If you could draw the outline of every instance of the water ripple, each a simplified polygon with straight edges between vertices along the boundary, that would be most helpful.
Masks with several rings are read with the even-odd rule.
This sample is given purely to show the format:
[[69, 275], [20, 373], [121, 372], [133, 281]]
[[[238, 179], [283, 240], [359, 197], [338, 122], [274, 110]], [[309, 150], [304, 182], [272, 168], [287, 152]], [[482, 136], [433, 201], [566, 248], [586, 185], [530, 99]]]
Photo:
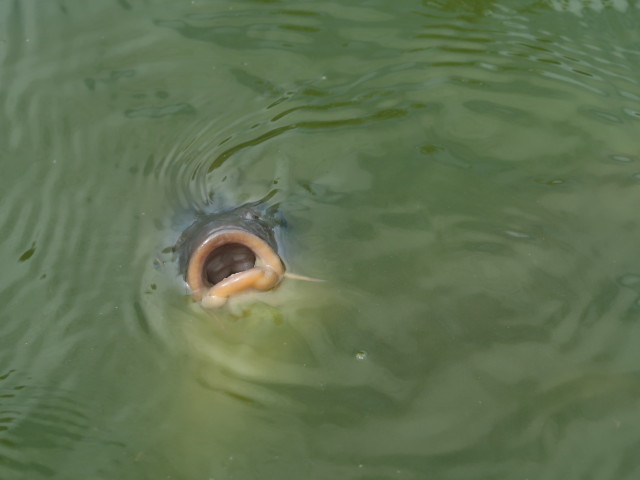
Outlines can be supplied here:
[[[86, 406], [80, 402], [75, 392], [58, 389], [16, 383], [12, 377], [19, 375], [13, 369], [0, 375], [0, 477], [5, 478], [46, 478], [56, 475], [63, 466], [59, 452], [64, 451], [69, 455], [81, 445], [81, 449], [120, 450], [125, 445], [108, 439], [104, 431], [99, 431], [92, 423], [92, 419]], [[38, 432], [37, 436], [32, 435], [34, 431]]]
[[[182, 453], [188, 469], [204, 457], [198, 479], [212, 477], [210, 443], [225, 426], [242, 438], [238, 452], [282, 443], [257, 441], [260, 433], [304, 437], [302, 457], [341, 477], [395, 475], [401, 469], [416, 479], [427, 469], [437, 476], [506, 477], [516, 470], [534, 479], [546, 467], [551, 477], [576, 445], [596, 460], [630, 461], [638, 429], [629, 427], [621, 444], [589, 446], [582, 439], [623, 432], [622, 425], [633, 426], [640, 268], [632, 255], [637, 241], [638, 152], [634, 134], [640, 113], [639, 62], [633, 27], [639, 10], [629, 2], [526, 1], [514, 2], [429, 1], [367, 6], [328, 1], [290, 5], [280, 2], [126, 2], [69, 4], [28, 0], [2, 3], [0, 118], [2, 159], [0, 229], [3, 233], [0, 336], [8, 347], [0, 355], [0, 451], [0, 477], [20, 472], [55, 476], [57, 463], [41, 451], [105, 443], [87, 433], [95, 426], [88, 412], [106, 408], [105, 419], [141, 435], [166, 435], [166, 451]], [[286, 214], [292, 248], [283, 250], [299, 272], [328, 280], [321, 286], [286, 282], [263, 303], [208, 314], [190, 302], [177, 270], [172, 245], [196, 213], [267, 197]], [[81, 401], [88, 392], [101, 400], [89, 408]], [[149, 415], [134, 427], [127, 421]]]

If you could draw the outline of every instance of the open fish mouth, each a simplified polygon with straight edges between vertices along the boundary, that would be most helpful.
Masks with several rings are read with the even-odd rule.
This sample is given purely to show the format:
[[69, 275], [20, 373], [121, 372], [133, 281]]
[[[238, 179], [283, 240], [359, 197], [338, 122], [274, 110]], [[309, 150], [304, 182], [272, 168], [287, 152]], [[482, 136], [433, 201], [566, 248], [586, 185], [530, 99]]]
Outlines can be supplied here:
[[276, 287], [285, 275], [285, 267], [278, 253], [274, 230], [279, 225], [273, 218], [261, 216], [256, 204], [246, 204], [235, 209], [202, 216], [183, 233], [176, 246], [180, 254], [179, 258], [181, 271], [194, 299], [199, 302], [206, 308], [213, 308], [223, 305], [229, 297], [251, 290], [265, 291]]
[[285, 266], [278, 253], [278, 246], [275, 238], [275, 229], [284, 222], [268, 215], [264, 217], [259, 214], [259, 203], [244, 204], [232, 210], [203, 216], [184, 231], [175, 248], [179, 253], [180, 269], [195, 301], [200, 302], [204, 308], [215, 308], [224, 305], [228, 298], [252, 290], [265, 291], [276, 287], [285, 277], [297, 280], [318, 282], [323, 280], [285, 272]]
[[239, 228], [220, 228], [213, 232], [193, 250], [187, 265], [186, 280], [194, 299], [207, 308], [214, 308], [223, 305], [229, 297], [248, 290], [258, 290], [263, 291], [271, 289], [278, 285], [284, 276], [285, 269], [281, 259], [273, 248], [264, 240], [255, 234]]
[[256, 255], [250, 248], [243, 244], [237, 243], [229, 243], [221, 246], [213, 250], [206, 259], [203, 267], [204, 283], [213, 286], [234, 274], [246, 271], [254, 267], [256, 262]]

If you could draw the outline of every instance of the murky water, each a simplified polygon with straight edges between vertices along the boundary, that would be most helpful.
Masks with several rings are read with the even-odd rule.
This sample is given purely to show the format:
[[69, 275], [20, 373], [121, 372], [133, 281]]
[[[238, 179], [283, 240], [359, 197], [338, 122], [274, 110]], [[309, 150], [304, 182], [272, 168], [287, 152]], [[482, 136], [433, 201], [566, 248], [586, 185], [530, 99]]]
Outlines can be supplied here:
[[[630, 0], [332, 2], [119, 0], [115, 1], [0, 1], [0, 233], [0, 479], [204, 479], [636, 479], [640, 473], [637, 445], [640, 441], [640, 152], [640, 7]], [[327, 280], [322, 284], [287, 281], [276, 291], [211, 315], [190, 302], [169, 249], [195, 214], [268, 196], [287, 220], [283, 252], [290, 271]]]

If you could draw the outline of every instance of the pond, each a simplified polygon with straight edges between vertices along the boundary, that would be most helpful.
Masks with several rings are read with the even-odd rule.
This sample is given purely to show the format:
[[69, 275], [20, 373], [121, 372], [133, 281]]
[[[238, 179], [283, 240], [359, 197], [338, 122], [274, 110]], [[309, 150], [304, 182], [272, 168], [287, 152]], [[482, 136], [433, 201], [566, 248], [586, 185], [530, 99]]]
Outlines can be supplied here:
[[[464, 479], [636, 479], [640, 473], [640, 252], [640, 7], [632, 0], [425, 0], [421, 1], [163, 0], [6, 0], [0, 3], [0, 265], [0, 479]], [[174, 244], [199, 213], [215, 212], [263, 199], [283, 218], [280, 249], [288, 271], [324, 282], [285, 280], [276, 288], [213, 311], [192, 302], [178, 268]]]

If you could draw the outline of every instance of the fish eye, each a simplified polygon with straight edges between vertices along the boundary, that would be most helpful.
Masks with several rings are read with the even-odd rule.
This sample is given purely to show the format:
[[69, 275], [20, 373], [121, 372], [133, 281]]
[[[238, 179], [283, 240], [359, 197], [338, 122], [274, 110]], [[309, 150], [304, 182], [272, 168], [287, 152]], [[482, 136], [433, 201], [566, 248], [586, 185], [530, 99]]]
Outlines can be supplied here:
[[248, 210], [244, 216], [244, 217], [249, 220], [257, 220], [260, 218], [258, 214], [254, 211], [252, 210]]

